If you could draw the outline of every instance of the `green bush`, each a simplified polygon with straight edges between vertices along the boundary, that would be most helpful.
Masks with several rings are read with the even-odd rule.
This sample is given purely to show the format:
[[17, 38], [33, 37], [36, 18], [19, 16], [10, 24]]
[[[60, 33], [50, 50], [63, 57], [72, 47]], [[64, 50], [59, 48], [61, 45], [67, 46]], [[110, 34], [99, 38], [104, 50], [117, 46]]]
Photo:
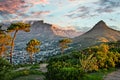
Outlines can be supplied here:
[[[95, 80], [95, 78], [99, 80], [103, 77], [96, 78], [97, 75], [93, 77], [90, 75], [86, 75], [86, 74], [99, 71], [99, 69], [109, 70], [109, 68], [113, 68], [120, 65], [120, 52], [119, 54], [116, 50], [115, 52], [111, 51], [110, 50], [109, 46], [105, 44], [101, 44], [101, 45], [93, 47], [89, 47], [89, 48], [79, 52], [74, 52], [67, 54], [56, 56], [52, 58], [48, 61], [49, 63], [48, 67], [48, 71], [46, 75], [46, 78], [49, 80]], [[91, 79], [86, 79], [89, 78]]]
[[80, 71], [79, 69], [72, 67], [63, 67], [65, 68], [56, 69], [58, 70], [53, 70], [49, 71], [49, 73], [47, 73], [47, 77], [46, 75], [47, 80], [81, 80], [81, 78], [82, 80], [81, 75], [83, 75]]
[[12, 69], [12, 65], [5, 59], [0, 57], [0, 80], [6, 80], [4, 78], [6, 77], [7, 73], [9, 73]]
[[17, 71], [13, 71], [9, 73], [6, 74], [6, 78], [5, 76], [4, 79], [0, 79], [1, 80], [12, 80], [18, 77], [30, 75], [30, 74], [41, 75], [43, 73], [37, 70], [29, 70], [23, 69], [25, 70]]
[[40, 68], [40, 64], [36, 64], [32, 65], [30, 69], [39, 69]]

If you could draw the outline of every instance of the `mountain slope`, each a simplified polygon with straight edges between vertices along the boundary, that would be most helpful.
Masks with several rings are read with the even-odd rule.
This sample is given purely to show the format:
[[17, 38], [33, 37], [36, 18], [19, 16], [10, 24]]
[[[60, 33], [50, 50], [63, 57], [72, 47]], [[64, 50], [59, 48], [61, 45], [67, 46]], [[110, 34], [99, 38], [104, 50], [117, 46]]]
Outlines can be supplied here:
[[[20, 31], [17, 35], [16, 42], [17, 49], [24, 47], [22, 46], [24, 45], [30, 40], [34, 38], [36, 38], [41, 41], [42, 41], [42, 45], [46, 44], [47, 43], [52, 46], [53, 44], [50, 42], [54, 42], [52, 43], [56, 42], [61, 39], [67, 37], [69, 38], [74, 37], [80, 35], [79, 33], [74, 30], [68, 29], [69, 30], [62, 29], [58, 27], [54, 26], [54, 27], [50, 24], [45, 23], [42, 21], [29, 21], [27, 22], [31, 24], [31, 28], [30, 32], [27, 33], [25, 32]], [[70, 34], [74, 34], [75, 35], [70, 35]]]
[[97, 44], [101, 42], [105, 42], [116, 41], [120, 40], [120, 31], [118, 31], [108, 27], [105, 22], [101, 20], [102, 21], [100, 21], [90, 30], [84, 34], [73, 39], [74, 43], [74, 45], [80, 48], [83, 48], [88, 47], [92, 45]]
[[62, 28], [56, 25], [52, 25], [52, 29], [53, 31], [56, 35], [65, 37], [72, 38], [79, 36], [80, 35], [84, 33], [77, 31], [76, 30], [76, 29], [70, 27], [68, 28]]

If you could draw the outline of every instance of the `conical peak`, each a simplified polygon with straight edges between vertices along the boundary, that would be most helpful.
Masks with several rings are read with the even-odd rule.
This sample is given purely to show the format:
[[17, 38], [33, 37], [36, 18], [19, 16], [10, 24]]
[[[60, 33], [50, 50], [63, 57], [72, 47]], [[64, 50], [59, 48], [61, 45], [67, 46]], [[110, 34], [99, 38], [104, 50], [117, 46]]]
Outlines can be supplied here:
[[102, 20], [97, 23], [98, 24], [104, 24], [106, 23]]
[[95, 26], [100, 25], [104, 25], [105, 27], [106, 23], [102, 20], [98, 22]]
[[104, 21], [102, 20], [98, 22], [93, 28], [94, 29], [99, 29], [97, 30], [102, 29], [107, 29], [108, 27]]

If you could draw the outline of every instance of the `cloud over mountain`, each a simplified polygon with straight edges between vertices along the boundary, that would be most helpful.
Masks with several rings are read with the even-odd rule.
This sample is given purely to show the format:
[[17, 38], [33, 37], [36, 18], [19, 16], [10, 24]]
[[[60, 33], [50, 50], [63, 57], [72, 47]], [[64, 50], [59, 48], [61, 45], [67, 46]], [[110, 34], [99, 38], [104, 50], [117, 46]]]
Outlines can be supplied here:
[[[120, 14], [119, 10], [120, 8], [120, 0], [0, 0], [0, 22], [5, 21], [22, 20], [29, 20], [27, 19], [34, 20], [43, 20], [47, 23], [54, 24], [62, 26], [74, 26], [80, 29], [79, 27], [89, 27], [96, 23], [96, 21], [98, 21], [102, 19], [106, 21], [107, 19], [107, 22], [112, 23], [111, 26], [118, 26], [120, 22], [119, 20], [120, 16], [119, 14]], [[113, 23], [114, 21], [114, 25]], [[87, 24], [88, 23], [90, 24]]]

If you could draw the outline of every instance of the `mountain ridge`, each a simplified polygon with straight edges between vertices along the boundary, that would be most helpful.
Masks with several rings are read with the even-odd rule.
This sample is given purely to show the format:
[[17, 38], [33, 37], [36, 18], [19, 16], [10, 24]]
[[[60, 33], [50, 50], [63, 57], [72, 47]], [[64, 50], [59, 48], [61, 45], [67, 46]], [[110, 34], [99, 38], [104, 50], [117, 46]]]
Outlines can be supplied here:
[[[68, 38], [73, 38], [82, 34], [82, 32], [79, 32], [74, 29], [71, 28], [68, 28], [66, 29], [66, 28], [61, 28], [61, 27], [53, 24], [47, 24], [47, 23], [44, 23], [44, 21], [41, 20], [41, 21], [31, 21], [31, 22], [29, 22], [32, 25], [31, 30], [37, 29], [35, 30], [36, 32], [38, 31], [39, 33], [40, 31], [38, 31], [38, 30], [41, 30], [41, 32], [47, 31], [46, 32], [48, 31], [57, 36], [61, 36], [61, 37], [68, 37]], [[51, 35], [48, 33], [48, 35]], [[48, 29], [48, 30], [47, 30]], [[37, 31], [36, 30], [37, 30]], [[42, 34], [42, 33], [41, 34]], [[44, 34], [43, 35], [44, 35]]]
[[105, 22], [101, 20], [101, 22], [100, 20], [97, 24], [96, 23], [94, 27], [87, 32], [82, 35], [78, 36], [79, 37], [75, 37], [73, 40], [75, 45], [76, 43], [77, 47], [81, 47], [81, 49], [83, 45], [83, 47], [87, 47], [103, 42], [109, 42], [116, 41], [120, 40], [120, 31], [115, 30], [106, 25], [106, 23]]

